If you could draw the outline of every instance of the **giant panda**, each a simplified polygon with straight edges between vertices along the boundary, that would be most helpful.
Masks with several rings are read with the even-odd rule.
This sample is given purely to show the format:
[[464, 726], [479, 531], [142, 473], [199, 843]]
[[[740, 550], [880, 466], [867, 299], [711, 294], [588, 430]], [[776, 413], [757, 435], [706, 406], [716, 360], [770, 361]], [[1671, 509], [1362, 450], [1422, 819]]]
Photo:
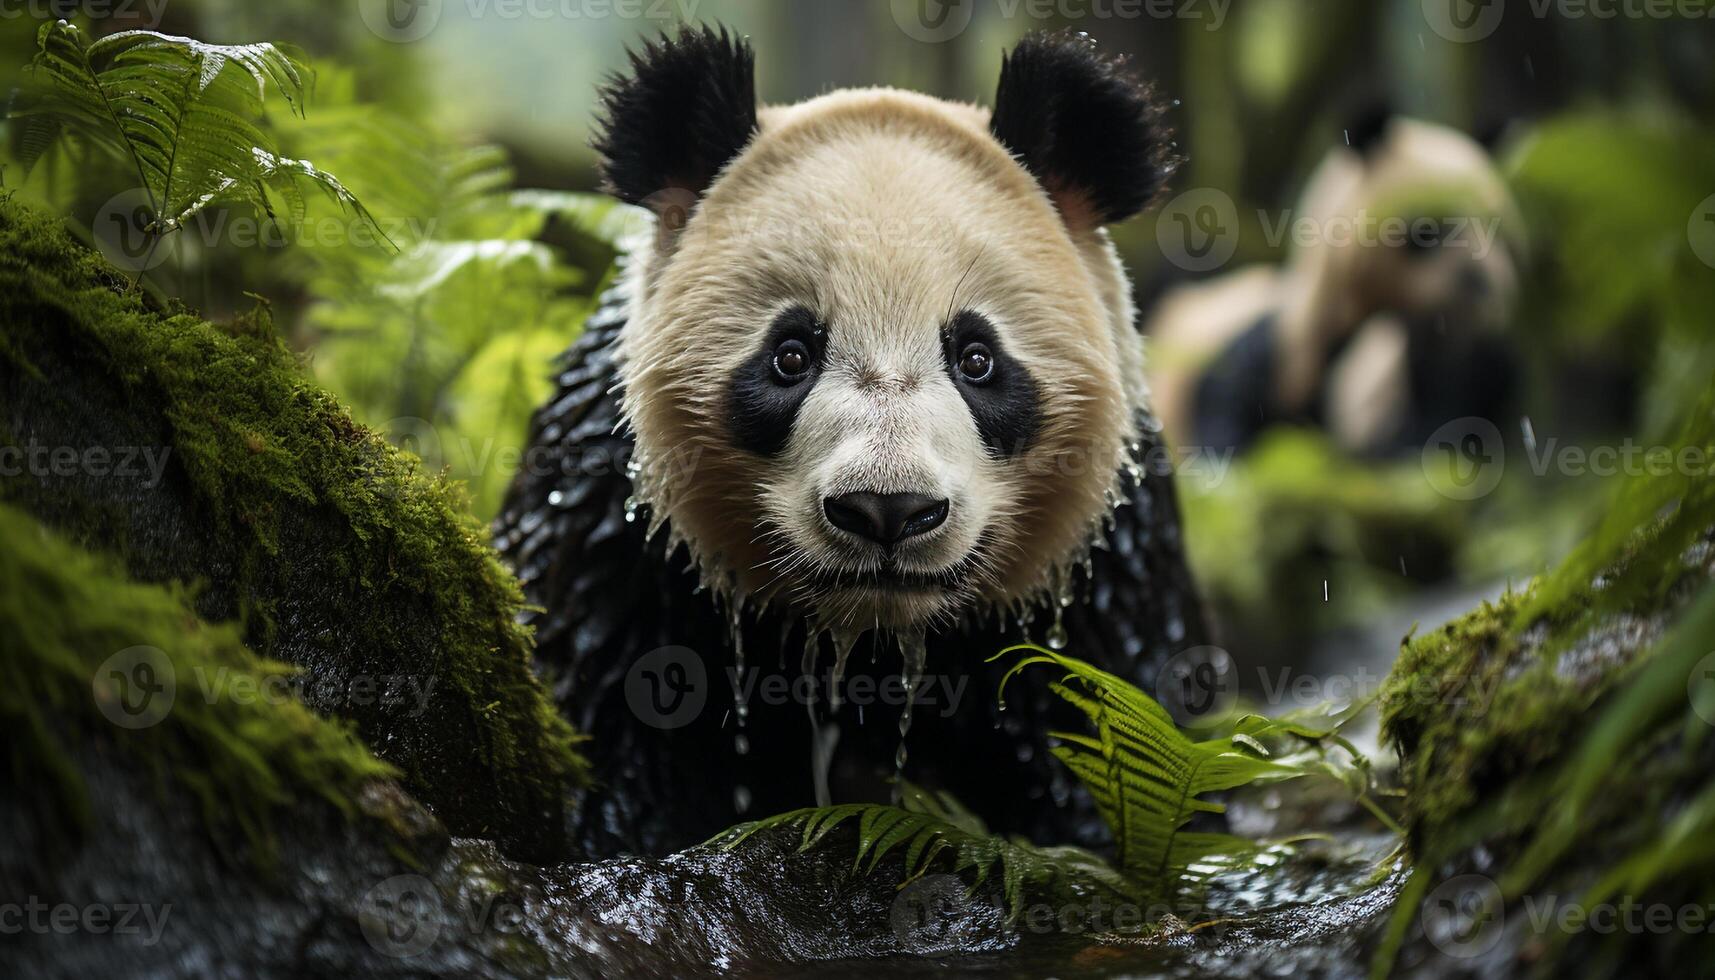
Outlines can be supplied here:
[[1518, 369], [1507, 331], [1516, 302], [1524, 228], [1503, 176], [1483, 144], [1452, 128], [1371, 109], [1354, 117], [1314, 171], [1287, 223], [1289, 255], [1283, 268], [1256, 266], [1168, 291], [1155, 306], [1144, 330], [1153, 346], [1150, 375], [1157, 409], [1171, 439], [1217, 452], [1248, 449], [1269, 426], [1291, 424], [1321, 428], [1345, 451], [1363, 457], [1418, 452], [1439, 426], [1471, 416], [1501, 423], [1516, 393]]
[[[1148, 399], [1130, 286], [1105, 227], [1140, 212], [1171, 172], [1173, 147], [1152, 91], [1080, 34], [1032, 35], [1005, 56], [993, 110], [886, 88], [834, 91], [795, 105], [758, 106], [749, 42], [703, 27], [644, 45], [604, 91], [597, 147], [607, 190], [657, 218], [559, 366], [557, 393], [533, 417], [528, 451], [496, 526], [498, 545], [527, 590], [541, 665], [564, 711], [587, 737], [595, 784], [579, 802], [573, 831], [587, 854], [661, 853], [701, 841], [736, 822], [819, 802], [887, 801], [902, 780], [955, 797], [992, 827], [1043, 841], [1100, 843], [1093, 806], [1048, 754], [1047, 730], [1082, 727], [1040, 674], [1026, 675], [997, 703], [1001, 648], [1023, 640], [1049, 644], [1149, 688], [1169, 656], [1205, 641], [1201, 612], [1183, 559], [1173, 487]], [[757, 676], [844, 676], [846, 698], [759, 699], [744, 680]], [[702, 702], [689, 716], [650, 718], [636, 698], [670, 680], [676, 706]]]

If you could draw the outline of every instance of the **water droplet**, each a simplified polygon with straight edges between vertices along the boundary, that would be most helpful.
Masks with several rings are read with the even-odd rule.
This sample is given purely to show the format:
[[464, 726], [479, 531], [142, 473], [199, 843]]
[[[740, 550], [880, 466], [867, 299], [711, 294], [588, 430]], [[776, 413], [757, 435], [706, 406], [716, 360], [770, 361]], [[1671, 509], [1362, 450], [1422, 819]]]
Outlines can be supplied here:
[[1046, 643], [1049, 648], [1056, 651], [1063, 650], [1069, 642], [1068, 634], [1062, 621], [1057, 617], [1055, 622], [1047, 633]]

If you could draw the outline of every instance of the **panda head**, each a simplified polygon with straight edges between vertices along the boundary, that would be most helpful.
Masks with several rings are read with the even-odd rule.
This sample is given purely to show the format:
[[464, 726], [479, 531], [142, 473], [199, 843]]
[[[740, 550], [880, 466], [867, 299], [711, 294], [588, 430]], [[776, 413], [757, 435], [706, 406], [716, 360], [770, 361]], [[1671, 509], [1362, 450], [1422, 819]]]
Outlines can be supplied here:
[[1082, 555], [1112, 504], [1143, 401], [1142, 356], [1126, 281], [1103, 227], [1143, 209], [1169, 173], [1169, 141], [1149, 92], [1077, 34], [1026, 39], [1004, 61], [994, 111], [889, 89], [843, 90], [787, 107], [756, 106], [751, 51], [744, 42], [704, 29], [645, 47], [604, 93], [605, 120], [597, 144], [611, 192], [656, 212], [656, 233], [630, 271], [630, 318], [619, 343], [624, 413], [636, 442], [637, 498], [688, 547], [707, 585], [732, 600], [785, 607], [828, 628], [913, 630], [1025, 605], [1053, 586]]
[[1346, 144], [1329, 153], [1312, 173], [1295, 214], [1322, 232], [1297, 245], [1290, 260], [1291, 288], [1280, 325], [1276, 400], [1294, 410], [1302, 410], [1314, 396], [1329, 359], [1373, 317], [1388, 318], [1434, 337], [1434, 344], [1454, 350], [1498, 336], [1510, 320], [1518, 290], [1518, 252], [1523, 246], [1523, 224], [1504, 177], [1483, 145], [1454, 128], [1375, 111], [1352, 121], [1346, 129]]
[[1446, 317], [1475, 330], [1504, 325], [1517, 292], [1517, 250], [1521, 244], [1522, 226], [1505, 179], [1486, 149], [1472, 138], [1450, 127], [1378, 112], [1350, 124], [1346, 145], [1327, 156], [1310, 179], [1297, 212], [1327, 231], [1296, 251], [1293, 266], [1318, 297], [1339, 297], [1352, 309], [1318, 319], [1344, 327], [1380, 311], [1408, 318]]

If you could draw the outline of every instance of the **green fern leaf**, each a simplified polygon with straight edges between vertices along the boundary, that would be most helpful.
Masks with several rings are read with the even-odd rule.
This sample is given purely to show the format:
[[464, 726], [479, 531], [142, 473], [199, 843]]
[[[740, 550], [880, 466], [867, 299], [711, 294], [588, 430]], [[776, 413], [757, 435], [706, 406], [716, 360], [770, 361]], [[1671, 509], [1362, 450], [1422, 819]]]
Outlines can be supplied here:
[[220, 45], [143, 30], [118, 33], [89, 42], [78, 28], [62, 20], [42, 26], [37, 53], [29, 69], [29, 85], [12, 116], [22, 121], [20, 144], [26, 170], [57, 140], [71, 133], [130, 162], [155, 214], [153, 233], [160, 236], [179, 228], [202, 210], [216, 203], [248, 204], [273, 214], [270, 189], [288, 203], [295, 218], [304, 210], [295, 184], [303, 181], [315, 186], [368, 222], [374, 221], [362, 204], [333, 176], [306, 161], [282, 157], [259, 122], [270, 87], [281, 95], [294, 115], [303, 115], [308, 71], [299, 58], [270, 43]]
[[1261, 737], [1302, 732], [1319, 735], [1306, 727], [1249, 716], [1230, 737], [1195, 743], [1180, 731], [1167, 711], [1135, 687], [1082, 661], [1037, 647], [1019, 645], [1000, 654], [1029, 653], [1003, 676], [1001, 691], [1021, 671], [1037, 665], [1059, 667], [1066, 674], [1049, 688], [1088, 717], [1095, 735], [1056, 731], [1054, 753], [1090, 792], [1116, 840], [1118, 869], [1152, 901], [1169, 906], [1219, 872], [1255, 860], [1265, 846], [1227, 833], [1187, 833], [1184, 828], [1197, 812], [1220, 813], [1225, 807], [1201, 797], [1255, 782], [1289, 779], [1315, 772], [1318, 761], [1270, 758]]
[[1032, 897], [1067, 897], [1096, 890], [1117, 901], [1136, 901], [1131, 884], [1093, 853], [1075, 847], [1044, 847], [991, 834], [978, 819], [945, 795], [933, 796], [907, 783], [902, 790], [901, 805], [849, 804], [796, 810], [735, 827], [710, 842], [731, 849], [762, 830], [783, 827], [802, 827], [800, 851], [815, 849], [836, 828], [855, 821], [858, 846], [852, 864], [853, 872], [872, 873], [885, 856], [903, 850], [904, 877], [901, 887], [933, 869], [944, 856], [942, 866], [954, 874], [969, 874], [973, 892], [998, 870], [1010, 923], [1016, 923]]

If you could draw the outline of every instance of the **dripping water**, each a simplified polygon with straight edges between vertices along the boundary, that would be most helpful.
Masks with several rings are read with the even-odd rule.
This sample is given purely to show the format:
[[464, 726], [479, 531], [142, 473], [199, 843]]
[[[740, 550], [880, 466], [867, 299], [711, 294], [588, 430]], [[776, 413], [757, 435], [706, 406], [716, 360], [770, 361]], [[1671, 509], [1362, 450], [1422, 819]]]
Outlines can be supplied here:
[[731, 606], [729, 622], [734, 653], [734, 666], [733, 689], [737, 722], [737, 732], [735, 736], [735, 749], [738, 755], [747, 755], [749, 750], [747, 727], [749, 708], [747, 692], [748, 686], [745, 682], [746, 658], [742, 631], [741, 610], [736, 602]]
[[[742, 629], [742, 616], [741, 601], [736, 599], [730, 604], [729, 623], [734, 653], [735, 672], [732, 680], [736, 718], [736, 726], [733, 745], [735, 753], [741, 757], [748, 755], [750, 748], [747, 726], [749, 707], [744, 676], [746, 663]], [[741, 815], [748, 812], [752, 797], [749, 787], [739, 780], [734, 787], [734, 811]]]
[[907, 751], [906, 739], [911, 728], [915, 695], [923, 674], [926, 657], [925, 637], [922, 631], [901, 631], [897, 636], [903, 662], [903, 678], [905, 689], [905, 699], [899, 723], [899, 740], [895, 758], [894, 803], [898, 803], [902, 797]]
[[829, 782], [829, 771], [839, 736], [837, 722], [832, 720], [824, 727], [818, 719], [816, 709], [817, 698], [815, 681], [823, 631], [812, 622], [806, 626], [806, 642], [800, 671], [805, 679], [806, 707], [811, 734], [810, 747], [813, 786], [817, 807], [829, 807], [832, 803]]
[[833, 633], [834, 648], [835, 656], [832, 669], [829, 688], [831, 709], [837, 712], [842, 702], [843, 680], [849, 658], [861, 635], [861, 632], [842, 628]]

